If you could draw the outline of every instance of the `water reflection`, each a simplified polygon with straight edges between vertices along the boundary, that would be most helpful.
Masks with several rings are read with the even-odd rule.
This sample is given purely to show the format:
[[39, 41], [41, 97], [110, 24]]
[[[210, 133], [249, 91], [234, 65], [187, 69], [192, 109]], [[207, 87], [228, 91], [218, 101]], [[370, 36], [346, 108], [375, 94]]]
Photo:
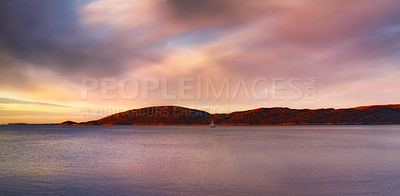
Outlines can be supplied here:
[[89, 194], [114, 194], [181, 195], [254, 195], [265, 194], [305, 195], [354, 194], [358, 195], [373, 194], [400, 194], [400, 126], [390, 125], [386, 126], [308, 126], [220, 127], [211, 130], [202, 126], [107, 126], [0, 126], [0, 194], [66, 194], [70, 195]]

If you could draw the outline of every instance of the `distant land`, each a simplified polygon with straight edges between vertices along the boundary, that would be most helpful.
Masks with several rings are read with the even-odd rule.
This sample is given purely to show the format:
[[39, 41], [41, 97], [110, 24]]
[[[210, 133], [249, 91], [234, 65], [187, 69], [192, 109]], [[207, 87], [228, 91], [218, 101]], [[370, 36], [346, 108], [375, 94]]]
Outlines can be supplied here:
[[130, 110], [105, 117], [97, 120], [79, 123], [71, 121], [60, 123], [60, 125], [208, 125], [213, 120], [218, 125], [358, 125], [381, 124], [400, 124], [400, 104], [392, 105], [380, 105], [366, 106], [343, 109], [335, 109], [331, 108], [325, 109], [292, 109], [284, 107], [262, 108], [252, 110], [235, 112], [227, 114], [211, 114], [204, 111], [175, 106], [162, 106], [152, 107]]

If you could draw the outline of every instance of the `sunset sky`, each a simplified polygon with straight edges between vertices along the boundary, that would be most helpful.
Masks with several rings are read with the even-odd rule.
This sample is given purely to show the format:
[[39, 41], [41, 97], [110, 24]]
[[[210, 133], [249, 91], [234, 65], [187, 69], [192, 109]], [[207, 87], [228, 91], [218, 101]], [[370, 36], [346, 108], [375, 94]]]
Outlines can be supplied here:
[[[0, 124], [20, 122], [35, 123], [53, 123], [67, 120], [82, 121], [93, 120], [117, 112], [135, 108], [158, 105], [176, 105], [199, 109], [222, 108], [216, 112], [229, 112], [264, 107], [317, 108], [341, 108], [365, 105], [400, 103], [400, 1], [395, 0], [191, 0], [10, 0], [0, 2]], [[204, 94], [193, 99], [162, 99], [161, 90], [153, 91], [147, 98], [142, 95], [130, 100], [117, 95], [115, 99], [105, 99], [101, 94], [101, 89], [89, 92], [87, 99], [81, 97], [86, 88], [81, 82], [88, 78], [100, 80], [115, 78], [117, 83], [126, 77], [141, 81], [148, 79], [168, 80], [168, 93], [178, 93], [179, 78], [193, 78], [195, 83], [211, 79], [217, 87], [228, 77], [233, 87], [241, 78], [248, 84], [259, 78], [265, 78], [266, 86], [258, 86], [257, 90], [270, 89], [273, 78], [282, 78], [285, 87], [291, 78], [316, 78], [317, 98], [277, 99], [271, 97], [264, 99], [248, 99], [242, 90], [236, 98], [205, 98]], [[305, 92], [306, 86], [300, 81], [297, 86]], [[194, 91], [204, 93], [204, 89], [197, 90], [198, 86], [194, 85]], [[289, 90], [282, 90], [283, 94], [290, 94]]]

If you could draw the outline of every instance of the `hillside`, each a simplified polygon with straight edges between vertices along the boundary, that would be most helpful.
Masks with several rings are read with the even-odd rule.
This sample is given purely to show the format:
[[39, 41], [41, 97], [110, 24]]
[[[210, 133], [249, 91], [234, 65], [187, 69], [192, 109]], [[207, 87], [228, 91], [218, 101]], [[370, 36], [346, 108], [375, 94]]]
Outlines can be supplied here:
[[158, 107], [151, 107], [139, 109], [131, 110], [125, 112], [119, 113], [97, 120], [98, 124], [103, 125], [185, 125], [190, 124], [201, 118], [206, 116], [210, 116], [210, 114], [203, 111], [186, 108], [174, 106], [162, 106]]
[[[274, 108], [261, 108], [247, 111], [235, 112], [228, 114], [216, 114], [212, 115], [203, 111], [174, 106], [165, 106], [142, 108], [119, 113], [94, 121], [73, 124], [76, 125], [206, 125], [210, 123], [212, 118], [218, 125], [289, 125], [328, 124], [400, 124], [400, 105], [377, 105], [375, 106], [367, 106], [344, 109], [318, 109], [314, 110], [306, 109], [294, 109], [278, 107]], [[66, 121], [69, 123], [61, 123], [69, 126], [73, 123]]]
[[198, 120], [195, 124], [205, 124], [210, 121], [211, 118], [219, 124], [230, 125], [285, 125], [308, 124], [400, 124], [400, 109], [399, 105], [387, 105], [385, 106], [371, 106], [343, 109], [318, 109], [314, 110], [304, 109], [299, 110], [286, 108], [260, 108], [258, 109], [240, 112], [234, 112], [227, 115], [215, 115]]

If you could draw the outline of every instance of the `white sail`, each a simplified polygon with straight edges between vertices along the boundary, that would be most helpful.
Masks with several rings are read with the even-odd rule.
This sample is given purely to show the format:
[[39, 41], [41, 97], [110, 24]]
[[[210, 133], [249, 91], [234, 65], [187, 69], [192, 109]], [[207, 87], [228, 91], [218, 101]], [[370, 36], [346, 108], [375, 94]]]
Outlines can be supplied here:
[[210, 127], [212, 127], [212, 128], [217, 126], [214, 125], [214, 121], [212, 120], [211, 124], [210, 122]]

